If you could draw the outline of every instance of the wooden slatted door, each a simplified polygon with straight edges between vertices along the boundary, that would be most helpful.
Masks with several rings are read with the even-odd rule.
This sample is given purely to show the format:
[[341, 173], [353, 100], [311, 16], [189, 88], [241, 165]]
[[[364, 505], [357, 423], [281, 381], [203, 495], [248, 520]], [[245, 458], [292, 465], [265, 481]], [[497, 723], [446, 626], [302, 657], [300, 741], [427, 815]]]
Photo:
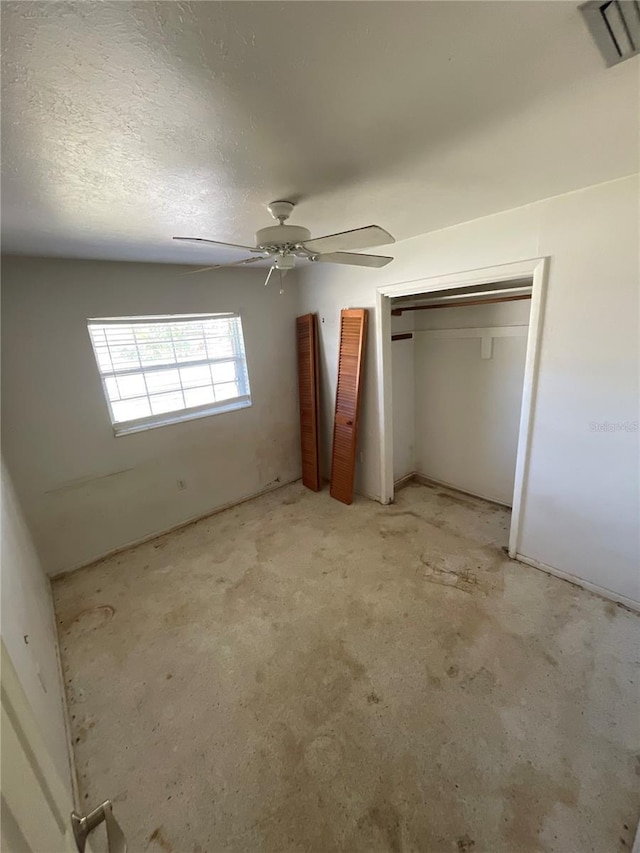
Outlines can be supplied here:
[[315, 314], [308, 314], [296, 318], [299, 393], [301, 448], [303, 485], [314, 491], [319, 491], [321, 487], [319, 450], [319, 399], [317, 318]]
[[367, 309], [343, 309], [341, 314], [340, 345], [333, 441], [330, 494], [335, 498], [347, 504], [351, 504], [353, 500], [359, 413], [363, 373], [364, 352], [366, 340], [368, 313]]

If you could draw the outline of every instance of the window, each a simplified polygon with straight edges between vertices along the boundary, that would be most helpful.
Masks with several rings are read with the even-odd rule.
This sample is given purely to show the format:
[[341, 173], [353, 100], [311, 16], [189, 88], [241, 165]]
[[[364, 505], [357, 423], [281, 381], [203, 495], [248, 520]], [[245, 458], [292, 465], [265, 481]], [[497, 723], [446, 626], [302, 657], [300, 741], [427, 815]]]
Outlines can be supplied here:
[[209, 314], [89, 319], [88, 327], [115, 434], [118, 435], [250, 406], [251, 401], [241, 321], [239, 314]]

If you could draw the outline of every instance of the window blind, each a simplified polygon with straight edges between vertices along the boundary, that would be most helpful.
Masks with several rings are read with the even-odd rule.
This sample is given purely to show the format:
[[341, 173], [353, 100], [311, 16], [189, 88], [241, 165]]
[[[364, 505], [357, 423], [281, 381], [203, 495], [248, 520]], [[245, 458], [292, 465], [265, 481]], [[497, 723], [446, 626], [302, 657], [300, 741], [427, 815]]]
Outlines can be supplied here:
[[212, 314], [152, 317], [102, 318], [88, 320], [88, 329], [115, 433], [128, 432], [251, 405], [250, 392], [241, 320], [239, 314]]

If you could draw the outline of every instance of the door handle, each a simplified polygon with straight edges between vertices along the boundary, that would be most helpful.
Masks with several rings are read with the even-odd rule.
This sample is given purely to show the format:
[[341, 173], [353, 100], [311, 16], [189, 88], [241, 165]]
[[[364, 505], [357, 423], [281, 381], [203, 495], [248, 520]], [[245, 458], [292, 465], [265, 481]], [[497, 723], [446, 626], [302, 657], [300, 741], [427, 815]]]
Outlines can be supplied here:
[[86, 815], [81, 815], [73, 810], [71, 814], [71, 823], [78, 853], [85, 853], [87, 837], [97, 826], [104, 822], [106, 826], [108, 853], [126, 853], [127, 847], [125, 836], [113, 813], [112, 802], [107, 800]]

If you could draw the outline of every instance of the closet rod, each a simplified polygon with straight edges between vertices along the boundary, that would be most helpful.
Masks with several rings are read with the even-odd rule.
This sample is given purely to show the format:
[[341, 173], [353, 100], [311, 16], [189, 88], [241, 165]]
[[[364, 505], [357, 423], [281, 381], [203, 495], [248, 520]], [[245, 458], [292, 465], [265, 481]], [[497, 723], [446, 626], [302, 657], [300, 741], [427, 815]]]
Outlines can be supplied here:
[[422, 305], [393, 308], [391, 312], [392, 316], [401, 316], [403, 312], [452, 307], [461, 307], [497, 303], [525, 300], [531, 299], [531, 294], [520, 295], [470, 300], [464, 302], [456, 303], [451, 302], [427, 304]]

